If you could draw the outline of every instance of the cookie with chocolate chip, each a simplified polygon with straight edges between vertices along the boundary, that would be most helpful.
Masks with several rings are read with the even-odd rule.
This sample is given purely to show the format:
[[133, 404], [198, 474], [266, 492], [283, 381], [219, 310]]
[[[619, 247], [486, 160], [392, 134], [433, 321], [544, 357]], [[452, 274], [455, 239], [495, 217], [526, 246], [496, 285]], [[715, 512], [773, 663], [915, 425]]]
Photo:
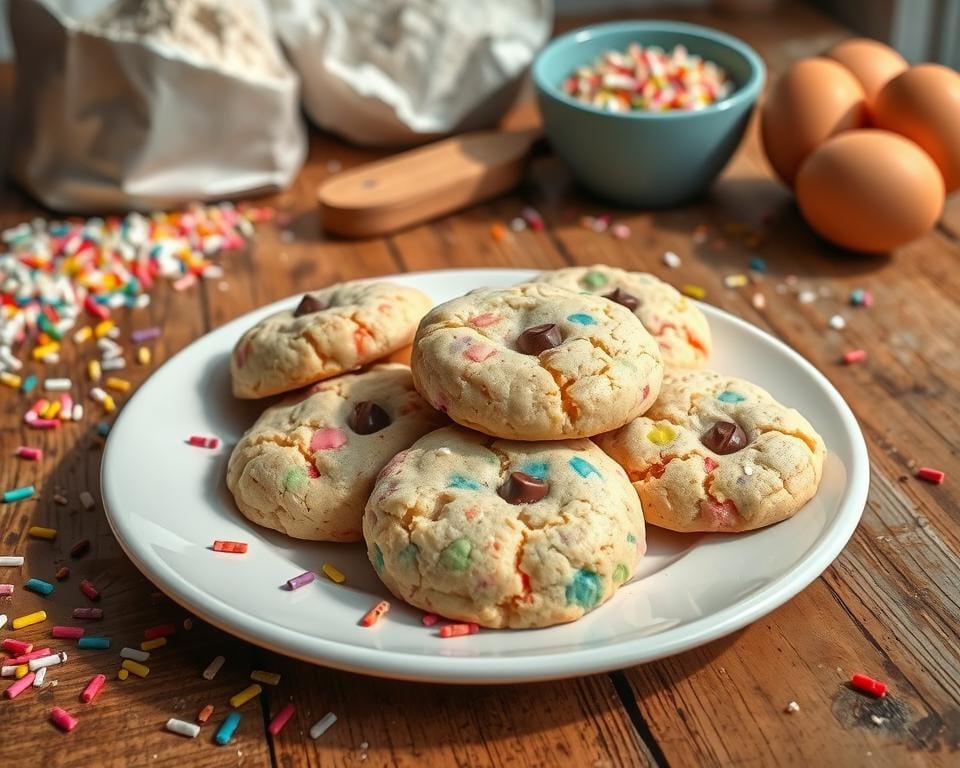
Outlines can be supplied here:
[[597, 439], [598, 444], [625, 469], [642, 502], [647, 522], [679, 532], [709, 531], [736, 532], [756, 529], [791, 517], [814, 496], [820, 482], [826, 451], [822, 438], [798, 411], [783, 405], [756, 384], [710, 371], [683, 372], [674, 370], [667, 373], [658, 399], [645, 414], [618, 430]]
[[712, 346], [710, 330], [705, 316], [695, 303], [652, 274], [626, 271], [619, 268], [602, 265], [589, 267], [572, 267], [541, 273], [536, 282], [544, 282], [574, 290], [602, 296], [627, 308], [635, 314], [647, 330], [657, 340], [666, 367], [699, 368], [705, 364]]
[[394, 455], [449, 420], [426, 403], [414, 389], [409, 368], [398, 364], [378, 365], [363, 373], [349, 374], [317, 384], [290, 400], [267, 409], [236, 446], [227, 465], [227, 484], [240, 511], [253, 522], [297, 538], [327, 541], [355, 541], [361, 538], [361, 521], [364, 507], [378, 473]]
[[647, 409], [659, 393], [663, 365], [657, 344], [630, 310], [601, 296], [586, 295], [539, 282], [505, 288], [477, 290], [432, 309], [422, 321], [414, 342], [411, 365], [417, 390], [435, 407], [448, 413], [455, 422], [493, 436], [519, 440], [549, 440], [588, 437], [620, 427]]
[[396, 596], [427, 612], [488, 627], [542, 627], [575, 620], [604, 603], [631, 577], [646, 548], [642, 507], [624, 471], [588, 439], [548, 442], [505, 441], [452, 425], [428, 434], [394, 458], [380, 474], [363, 516], [363, 531], [369, 558], [381, 580]]
[[417, 289], [385, 282], [353, 281], [338, 284], [303, 295], [287, 309], [269, 316], [245, 332], [235, 346], [231, 360], [232, 393], [238, 398], [258, 398], [288, 391], [350, 371], [398, 352], [410, 343], [420, 320], [432, 304], [429, 298]]

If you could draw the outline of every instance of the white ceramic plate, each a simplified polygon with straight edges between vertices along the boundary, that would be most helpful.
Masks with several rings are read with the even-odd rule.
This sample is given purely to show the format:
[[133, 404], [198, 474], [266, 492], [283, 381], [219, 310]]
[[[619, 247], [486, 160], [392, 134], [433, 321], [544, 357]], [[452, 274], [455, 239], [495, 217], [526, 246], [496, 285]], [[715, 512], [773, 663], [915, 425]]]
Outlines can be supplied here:
[[[421, 613], [392, 598], [390, 614], [373, 628], [358, 627], [358, 620], [377, 600], [390, 597], [379, 583], [361, 545], [306, 543], [249, 524], [236, 510], [223, 478], [231, 449], [262, 407], [230, 396], [228, 361], [233, 344], [243, 331], [264, 316], [298, 300], [298, 295], [246, 315], [197, 340], [154, 373], [124, 408], [109, 437], [102, 467], [102, 489], [108, 519], [123, 548], [142, 572], [172, 598], [211, 623], [261, 646], [315, 663], [374, 675], [425, 681], [486, 683], [529, 681], [587, 674], [649, 661], [692, 648], [737, 630], [786, 602], [816, 578], [840, 552], [857, 526], [866, 500], [869, 474], [866, 446], [853, 414], [832, 385], [811, 365], [779, 341], [731, 315], [704, 304], [715, 341], [711, 367], [760, 383], [780, 400], [802, 411], [824, 438], [829, 452], [819, 493], [794, 518], [761, 531], [739, 535], [680, 535], [649, 528], [649, 549], [635, 580], [623, 587], [611, 601], [575, 623], [539, 630], [487, 630], [473, 636], [445, 640], [421, 624]], [[512, 285], [534, 273], [523, 270], [450, 270], [398, 276], [390, 279], [420, 288], [440, 303], [475, 287]], [[282, 588], [286, 580], [306, 570], [319, 570], [323, 562], [333, 563], [348, 576], [342, 587], [323, 578], [292, 593]], [[250, 549], [244, 556], [216, 553], [209, 548], [215, 539], [247, 541]], [[191, 434], [219, 435], [222, 446], [213, 452], [185, 444]]]

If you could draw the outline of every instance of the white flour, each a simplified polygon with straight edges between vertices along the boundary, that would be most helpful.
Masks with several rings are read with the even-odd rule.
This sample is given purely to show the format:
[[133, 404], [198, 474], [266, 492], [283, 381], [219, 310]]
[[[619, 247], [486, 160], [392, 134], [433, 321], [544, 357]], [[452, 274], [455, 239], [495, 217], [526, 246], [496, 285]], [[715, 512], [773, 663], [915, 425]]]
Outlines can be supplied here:
[[100, 32], [122, 37], [154, 42], [170, 49], [179, 51], [200, 61], [204, 66], [256, 76], [282, 78], [286, 72], [285, 62], [273, 37], [268, 20], [259, 8], [243, 0], [118, 0], [89, 21], [87, 26]]

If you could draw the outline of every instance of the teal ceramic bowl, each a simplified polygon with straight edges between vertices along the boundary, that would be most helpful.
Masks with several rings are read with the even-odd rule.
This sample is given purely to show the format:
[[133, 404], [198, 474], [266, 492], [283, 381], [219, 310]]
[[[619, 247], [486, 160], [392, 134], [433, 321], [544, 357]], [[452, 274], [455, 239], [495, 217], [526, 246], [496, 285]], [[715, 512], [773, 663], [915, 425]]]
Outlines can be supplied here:
[[[739, 144], [764, 81], [765, 67], [755, 51], [737, 38], [703, 26], [654, 20], [614, 22], [585, 27], [554, 39], [539, 54], [531, 67], [546, 136], [580, 183], [598, 195], [627, 206], [649, 208], [670, 206], [689, 200], [704, 191], [721, 171]], [[607, 50], [623, 51], [634, 41], [645, 46], [656, 45], [668, 50], [678, 44], [725, 69], [735, 88], [728, 97], [698, 111], [632, 112], [612, 113], [578, 101], [562, 91], [562, 82], [580, 66], [590, 64]]]

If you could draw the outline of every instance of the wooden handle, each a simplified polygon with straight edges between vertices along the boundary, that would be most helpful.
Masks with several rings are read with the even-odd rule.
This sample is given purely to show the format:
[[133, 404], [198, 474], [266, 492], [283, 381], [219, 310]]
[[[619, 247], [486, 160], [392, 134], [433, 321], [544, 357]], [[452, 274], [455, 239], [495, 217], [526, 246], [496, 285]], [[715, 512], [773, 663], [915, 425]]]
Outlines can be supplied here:
[[340, 173], [321, 185], [318, 194], [324, 228], [347, 237], [370, 237], [388, 233], [430, 220], [501, 194], [517, 184], [522, 175], [526, 155], [531, 145], [540, 136], [540, 130], [511, 132], [487, 131], [460, 135]]

